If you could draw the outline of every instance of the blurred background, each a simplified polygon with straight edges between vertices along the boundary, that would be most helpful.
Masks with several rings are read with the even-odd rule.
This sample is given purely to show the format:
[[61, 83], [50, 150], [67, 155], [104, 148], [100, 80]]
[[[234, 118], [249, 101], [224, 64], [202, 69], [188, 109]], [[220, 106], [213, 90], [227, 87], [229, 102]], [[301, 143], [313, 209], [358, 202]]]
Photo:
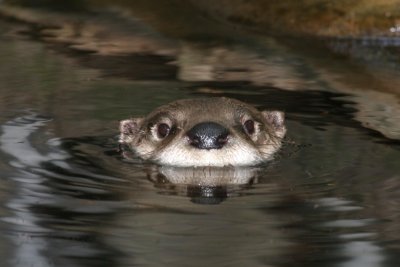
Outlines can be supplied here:
[[[268, 85], [287, 90], [316, 90], [350, 92], [357, 95], [360, 107], [359, 116], [363, 123], [391, 137], [398, 137], [398, 99], [400, 92], [399, 62], [400, 58], [400, 5], [398, 0], [340, 0], [336, 1], [314, 0], [259, 0], [249, 1], [245, 0], [191, 1], [167, 0], [163, 1], [147, 0], [126, 1], [122, 0], [74, 0], [68, 1], [46, 0], [2, 0], [0, 6], [0, 15], [3, 21], [13, 22], [12, 28], [5, 32], [28, 37], [45, 43], [48, 47], [77, 61], [83, 66], [101, 71], [103, 75], [124, 77], [131, 80], [165, 79], [192, 82], [227, 82], [244, 81], [256, 85]], [[369, 120], [369, 113], [380, 116], [380, 120]]]

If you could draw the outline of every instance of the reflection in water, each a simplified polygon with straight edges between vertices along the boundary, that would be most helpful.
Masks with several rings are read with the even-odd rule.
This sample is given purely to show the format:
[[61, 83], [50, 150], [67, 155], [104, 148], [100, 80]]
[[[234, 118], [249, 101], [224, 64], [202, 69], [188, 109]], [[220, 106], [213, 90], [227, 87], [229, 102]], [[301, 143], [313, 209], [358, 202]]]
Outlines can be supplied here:
[[255, 179], [256, 173], [258, 169], [254, 167], [225, 167], [221, 168], [211, 167], [182, 168], [167, 166], [161, 166], [156, 169], [161, 174], [170, 182], [176, 184], [198, 185], [203, 186], [234, 185], [232, 184], [240, 185], [247, 184], [253, 179]]
[[[373, 240], [376, 234], [371, 232], [363, 232], [363, 229], [377, 222], [376, 220], [370, 219], [357, 219], [334, 219], [326, 222], [320, 227], [327, 229], [341, 229], [345, 231], [348, 229], [356, 229], [349, 233], [344, 233], [339, 235], [338, 243], [341, 243], [340, 249], [339, 253], [346, 259], [342, 262], [337, 265], [339, 266], [348, 267], [367, 266], [365, 267], [380, 266], [384, 266], [384, 261], [383, 250]], [[336, 214], [344, 214], [351, 211], [362, 210], [363, 208], [354, 204], [354, 202], [336, 198], [321, 198], [314, 201], [315, 205], [326, 208], [327, 212], [332, 212]]]
[[382, 253], [382, 249], [376, 245], [372, 242], [364, 241], [354, 241], [346, 243], [343, 247], [343, 254], [349, 258], [349, 259], [339, 266], [348, 267], [355, 267], [359, 266], [372, 267], [383, 266], [384, 260]]
[[[32, 114], [5, 123], [2, 127], [2, 133], [0, 137], [1, 150], [9, 160], [10, 164], [18, 169], [11, 177], [16, 183], [16, 189], [6, 206], [15, 214], [2, 219], [11, 226], [8, 235], [14, 243], [15, 250], [9, 261], [12, 266], [89, 266], [85, 263], [92, 262], [94, 266], [106, 264], [114, 265], [112, 248], [108, 248], [101, 242], [96, 241], [99, 237], [96, 229], [100, 226], [92, 222], [101, 221], [112, 216], [115, 212], [115, 206], [106, 201], [90, 201], [91, 198], [101, 199], [113, 193], [95, 181], [100, 179], [104, 181], [108, 176], [89, 173], [84, 170], [75, 169], [68, 164], [69, 154], [60, 149], [60, 143], [58, 139], [42, 140], [46, 135], [43, 128], [49, 120], [36, 115]], [[82, 261], [77, 261], [73, 258], [82, 258]], [[90, 196], [86, 200], [84, 196]]]
[[281, 88], [285, 88], [290, 90], [297, 89], [307, 86], [309, 87], [313, 85], [307, 83], [293, 67], [289, 66], [282, 58], [275, 56], [271, 53], [261, 57], [254, 52], [239, 46], [225, 47], [227, 46], [202, 46], [189, 43], [184, 43], [177, 55], [178, 79], [185, 81], [195, 81], [199, 82], [220, 81], [228, 82], [237, 81], [247, 81], [253, 85], [264, 86], [272, 85]]
[[158, 167], [153, 167], [151, 171], [149, 171], [149, 179], [155, 183], [159, 187], [168, 187], [173, 186], [177, 194], [189, 197], [193, 203], [202, 204], [219, 204], [227, 198], [235, 195], [235, 192], [255, 182], [257, 178], [257, 174], [258, 168], [250, 167], [226, 167], [222, 168], [208, 167], [185, 168], [166, 166], [160, 166]]

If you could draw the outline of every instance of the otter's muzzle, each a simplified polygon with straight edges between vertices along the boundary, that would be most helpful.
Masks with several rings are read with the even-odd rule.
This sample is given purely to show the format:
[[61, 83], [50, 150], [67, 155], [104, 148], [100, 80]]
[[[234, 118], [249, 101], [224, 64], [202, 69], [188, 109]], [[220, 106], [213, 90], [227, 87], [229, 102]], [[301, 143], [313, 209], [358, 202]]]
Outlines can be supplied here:
[[189, 137], [189, 141], [190, 145], [200, 149], [208, 149], [206, 150], [215, 149], [220, 149], [227, 143], [229, 134], [229, 130], [223, 126], [217, 123], [213, 122], [205, 122], [197, 124], [193, 127], [187, 132], [187, 136]]

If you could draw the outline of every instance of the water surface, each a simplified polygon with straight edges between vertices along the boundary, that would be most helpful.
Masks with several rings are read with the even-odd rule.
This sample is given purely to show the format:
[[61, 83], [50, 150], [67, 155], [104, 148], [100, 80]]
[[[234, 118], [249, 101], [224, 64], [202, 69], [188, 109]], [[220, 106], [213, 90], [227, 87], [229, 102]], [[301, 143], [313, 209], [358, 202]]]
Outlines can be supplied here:
[[[400, 172], [400, 143], [396, 136], [398, 129], [389, 120], [386, 127], [391, 135], [370, 126], [365, 122], [379, 122], [382, 114], [369, 113], [368, 120], [359, 120], [366, 106], [359, 95], [335, 87], [336, 83], [329, 83], [303, 58], [271, 41], [249, 42], [202, 42], [167, 40], [144, 27], [145, 37], [163, 47], [179, 43], [175, 48], [162, 53], [95, 53], [36, 38], [19, 29], [23, 25], [0, 22], [0, 53], [0, 199], [0, 256], [1, 266], [204, 266], [208, 265], [233, 266], [399, 266]], [[288, 137], [282, 150], [272, 162], [254, 169], [240, 170], [230, 175], [241, 178], [239, 184], [194, 186], [176, 183], [181, 174], [133, 159], [125, 159], [117, 151], [116, 137], [119, 120], [145, 114], [157, 106], [179, 98], [205, 96], [227, 96], [243, 100], [260, 108], [285, 110], [287, 117]]]

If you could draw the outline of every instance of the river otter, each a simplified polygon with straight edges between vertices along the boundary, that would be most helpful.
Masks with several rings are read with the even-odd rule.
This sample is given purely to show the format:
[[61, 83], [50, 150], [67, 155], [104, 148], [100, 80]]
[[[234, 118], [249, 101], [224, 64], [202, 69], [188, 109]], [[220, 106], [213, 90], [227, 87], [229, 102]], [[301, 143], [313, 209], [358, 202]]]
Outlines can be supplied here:
[[163, 165], [180, 166], [246, 166], [255, 165], [271, 159], [274, 153], [281, 147], [281, 143], [286, 131], [284, 123], [284, 113], [279, 111], [259, 111], [255, 108], [247, 104], [237, 100], [221, 97], [209, 98], [186, 99], [173, 102], [158, 108], [145, 117], [127, 119], [120, 122], [120, 144], [126, 144], [141, 158]]

